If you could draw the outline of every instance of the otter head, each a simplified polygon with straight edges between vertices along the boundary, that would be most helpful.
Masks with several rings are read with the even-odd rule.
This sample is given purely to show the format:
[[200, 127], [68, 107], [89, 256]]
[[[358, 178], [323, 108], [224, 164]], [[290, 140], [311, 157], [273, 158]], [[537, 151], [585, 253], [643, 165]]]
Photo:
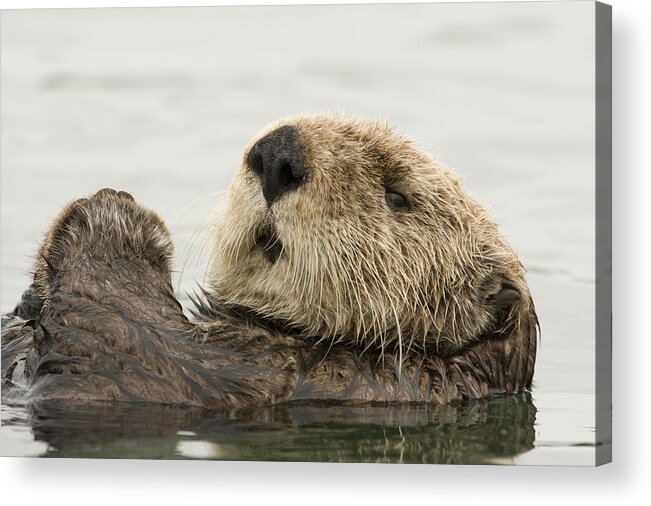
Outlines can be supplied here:
[[369, 347], [399, 346], [400, 350], [416, 347], [449, 353], [486, 336], [504, 332], [529, 296], [521, 265], [484, 210], [466, 194], [455, 175], [384, 124], [329, 115], [290, 118], [274, 124], [262, 131], [245, 151], [240, 167], [214, 225], [214, 254], [210, 274], [211, 288], [221, 303], [244, 309], [307, 335]]

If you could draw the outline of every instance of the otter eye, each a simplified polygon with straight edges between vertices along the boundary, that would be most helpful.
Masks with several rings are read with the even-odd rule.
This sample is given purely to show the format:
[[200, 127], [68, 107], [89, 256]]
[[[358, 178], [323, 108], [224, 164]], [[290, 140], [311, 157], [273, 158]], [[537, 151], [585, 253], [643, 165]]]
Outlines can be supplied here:
[[409, 209], [409, 205], [407, 200], [405, 196], [399, 193], [392, 191], [387, 190], [385, 194], [386, 201], [388, 205], [392, 210], [397, 211], [405, 211]]

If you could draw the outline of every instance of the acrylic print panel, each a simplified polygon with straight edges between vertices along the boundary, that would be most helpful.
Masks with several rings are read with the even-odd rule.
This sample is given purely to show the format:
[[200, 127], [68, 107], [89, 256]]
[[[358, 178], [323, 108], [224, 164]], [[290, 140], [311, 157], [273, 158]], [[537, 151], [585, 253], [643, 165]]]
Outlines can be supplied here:
[[[22, 316], [34, 318], [25, 326], [14, 317], [3, 319], [2, 455], [107, 458], [142, 458], [353, 462], [596, 465], [610, 460], [610, 355], [610, 237], [610, 9], [591, 2], [505, 3], [2, 11], [1, 19], [1, 312], [10, 314], [30, 284], [35, 264], [41, 263], [41, 283]], [[309, 219], [324, 220], [319, 233], [335, 243], [330, 226], [354, 215], [355, 248], [373, 248], [372, 236], [398, 245], [385, 262], [362, 264], [394, 279], [436, 280], [403, 261], [411, 253], [435, 270], [443, 264], [390, 236], [401, 233], [394, 220], [415, 228], [413, 217], [442, 187], [426, 183], [430, 161], [377, 130], [336, 121], [296, 122], [254, 150], [249, 143], [266, 124], [286, 117], [327, 112], [385, 122], [463, 178], [464, 191], [483, 206], [526, 269], [526, 284], [481, 284], [495, 273], [488, 258], [462, 273], [458, 284], [482, 287], [477, 299], [463, 299], [465, 314], [457, 321], [479, 329], [457, 348], [455, 330], [402, 338], [396, 346], [395, 334], [409, 319], [403, 310], [392, 327], [382, 318], [400, 282], [364, 300], [375, 286], [371, 277], [358, 276], [338, 293], [357, 293], [365, 303], [332, 311], [322, 299], [288, 321], [265, 317], [260, 307], [211, 310], [206, 318], [236, 330], [209, 343], [188, 344], [168, 329], [188, 326], [178, 312], [162, 313], [165, 325], [122, 318], [113, 328], [115, 311], [151, 310], [147, 297], [161, 297], [159, 307], [172, 308], [172, 295], [155, 288], [166, 266], [158, 244], [127, 240], [139, 252], [105, 258], [116, 247], [113, 235], [138, 204], [107, 192], [102, 199], [119, 204], [90, 225], [73, 207], [60, 227], [75, 227], [80, 236], [51, 235], [46, 264], [37, 252], [44, 235], [66, 203], [108, 187], [129, 192], [143, 207], [154, 210], [169, 228], [175, 248], [172, 267], [174, 294], [189, 317], [195, 305], [188, 293], [205, 300], [216, 275], [206, 273], [217, 258], [214, 222], [220, 218], [231, 180], [241, 181], [229, 191], [251, 213], [240, 213], [239, 225], [267, 205], [269, 220], [250, 239], [266, 269], [283, 267], [297, 238], [282, 228], [283, 212], [297, 211], [296, 228]], [[480, 370], [481, 354], [503, 345], [493, 331], [523, 299], [529, 286], [542, 331], [531, 388], [505, 395], [475, 380], [485, 374], [502, 377], [494, 385], [512, 384], [508, 359], [492, 363], [490, 373]], [[400, 392], [416, 358], [434, 380], [429, 402], [389, 402], [389, 392]], [[304, 262], [295, 283], [312, 295], [317, 287], [328, 296], [332, 281]], [[90, 307], [57, 298], [64, 286], [84, 286], [98, 316], [80, 332], [79, 321], [89, 322]], [[310, 371], [318, 371], [320, 399], [293, 402], [285, 393], [310, 384]], [[240, 284], [229, 284], [229, 293], [241, 293], [259, 272], [237, 263]], [[363, 199], [333, 183], [333, 175], [343, 167], [340, 177], [366, 185]], [[257, 403], [228, 404], [237, 395], [257, 399], [274, 384], [282, 390]], [[468, 252], [437, 244], [432, 249], [456, 263]], [[355, 258], [352, 245], [331, 264], [334, 273], [347, 272], [346, 258]], [[425, 388], [420, 383], [394, 400], [421, 400]], [[238, 339], [253, 327], [264, 337], [242, 348]], [[49, 401], [62, 377], [67, 378], [65, 400]], [[333, 195], [345, 202], [332, 217], [323, 211]], [[441, 215], [429, 208], [418, 223], [440, 224]], [[186, 373], [196, 380], [186, 393], [175, 380]], [[295, 346], [263, 348], [280, 334]], [[431, 328], [455, 329], [448, 319], [431, 319]], [[321, 336], [301, 330], [309, 322], [323, 324]], [[186, 402], [188, 398], [223, 399], [224, 405]], [[127, 347], [114, 336], [145, 336]], [[298, 210], [290, 206], [301, 194], [313, 196]], [[232, 357], [248, 357], [253, 365], [232, 367]], [[375, 328], [375, 342], [355, 331]], [[432, 229], [421, 229], [413, 241], [431, 237]], [[139, 388], [118, 403], [131, 381]], [[295, 285], [287, 285], [287, 298], [297, 299]], [[317, 264], [324, 254], [307, 248]], [[279, 279], [269, 269], [268, 284]]]

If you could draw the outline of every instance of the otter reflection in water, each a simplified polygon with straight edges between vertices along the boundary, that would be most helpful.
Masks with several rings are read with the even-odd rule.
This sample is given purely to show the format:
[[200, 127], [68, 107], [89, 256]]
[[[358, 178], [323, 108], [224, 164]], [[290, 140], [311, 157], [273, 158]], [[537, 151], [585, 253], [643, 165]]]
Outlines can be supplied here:
[[38, 253], [33, 282], [13, 314], [2, 319], [2, 373], [4, 402], [64, 401], [90, 403], [98, 401], [136, 401], [227, 410], [305, 400], [445, 403], [521, 392], [531, 386], [537, 345], [537, 320], [522, 266], [485, 211], [464, 192], [456, 176], [384, 125], [334, 116], [316, 116], [287, 119], [263, 131], [245, 151], [241, 165], [211, 231], [214, 241], [208, 285], [196, 305], [194, 322], [185, 317], [171, 287], [172, 244], [166, 226], [157, 215], [136, 203], [130, 194], [107, 189], [68, 205], [51, 226]]
[[13, 409], [13, 420], [3, 421], [3, 425], [29, 422], [36, 440], [47, 444], [41, 455], [51, 457], [124, 458], [150, 458], [159, 459], [192, 458], [237, 460], [475, 464], [503, 462], [534, 447], [536, 410], [528, 393], [469, 402], [457, 406], [436, 404], [393, 404], [380, 406], [367, 403], [355, 405], [324, 403], [289, 403], [245, 409], [235, 413], [223, 413], [195, 408], [183, 409], [162, 405], [99, 404], [83, 410], [63, 403], [35, 402], [25, 410]]

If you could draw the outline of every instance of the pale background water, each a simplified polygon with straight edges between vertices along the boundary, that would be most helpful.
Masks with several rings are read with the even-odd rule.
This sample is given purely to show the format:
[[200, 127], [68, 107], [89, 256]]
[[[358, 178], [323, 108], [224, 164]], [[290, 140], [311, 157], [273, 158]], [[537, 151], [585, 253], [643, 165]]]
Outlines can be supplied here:
[[[595, 443], [594, 174], [594, 11], [591, 2], [550, 3], [387, 5], [332, 7], [201, 8], [6, 12], [1, 13], [0, 163], [1, 203], [1, 312], [10, 311], [29, 281], [30, 260], [44, 231], [65, 202], [107, 186], [128, 190], [143, 204], [158, 211], [170, 226], [177, 249], [179, 297], [187, 304], [186, 292], [202, 281], [206, 252], [200, 235], [206, 216], [228, 184], [250, 137], [268, 122], [288, 114], [334, 110], [387, 120], [463, 175], [467, 191], [490, 209], [525, 264], [543, 332], [532, 396], [516, 409], [535, 405], [534, 448], [507, 458], [500, 451], [488, 452], [489, 461], [521, 463], [593, 464]], [[299, 410], [269, 416], [278, 426], [279, 448], [289, 443], [303, 449], [297, 454], [284, 454], [267, 438], [265, 451], [247, 455], [240, 447], [252, 438], [230, 440], [223, 421], [212, 423], [207, 442], [197, 436], [207, 430], [176, 431], [159, 446], [133, 439], [116, 453], [108, 442], [91, 456], [179, 456], [217, 458], [287, 458], [319, 459], [319, 442], [327, 449], [340, 434], [341, 413], [324, 410], [322, 417]], [[400, 461], [415, 427], [430, 431], [424, 444], [436, 445], [444, 438], [465, 443], [474, 438], [463, 429], [480, 419], [510, 415], [501, 399], [470, 413], [428, 413], [423, 420], [415, 413], [346, 413], [359, 434], [350, 436], [357, 448], [340, 459], [360, 455], [364, 434], [383, 428], [383, 439], [403, 445], [388, 461]], [[2, 454], [89, 455], [30, 431], [27, 412], [3, 406]], [[311, 428], [286, 438], [294, 425]], [[459, 461], [476, 461], [469, 452]], [[198, 421], [179, 421], [194, 428]], [[381, 460], [376, 451], [369, 460]]]

